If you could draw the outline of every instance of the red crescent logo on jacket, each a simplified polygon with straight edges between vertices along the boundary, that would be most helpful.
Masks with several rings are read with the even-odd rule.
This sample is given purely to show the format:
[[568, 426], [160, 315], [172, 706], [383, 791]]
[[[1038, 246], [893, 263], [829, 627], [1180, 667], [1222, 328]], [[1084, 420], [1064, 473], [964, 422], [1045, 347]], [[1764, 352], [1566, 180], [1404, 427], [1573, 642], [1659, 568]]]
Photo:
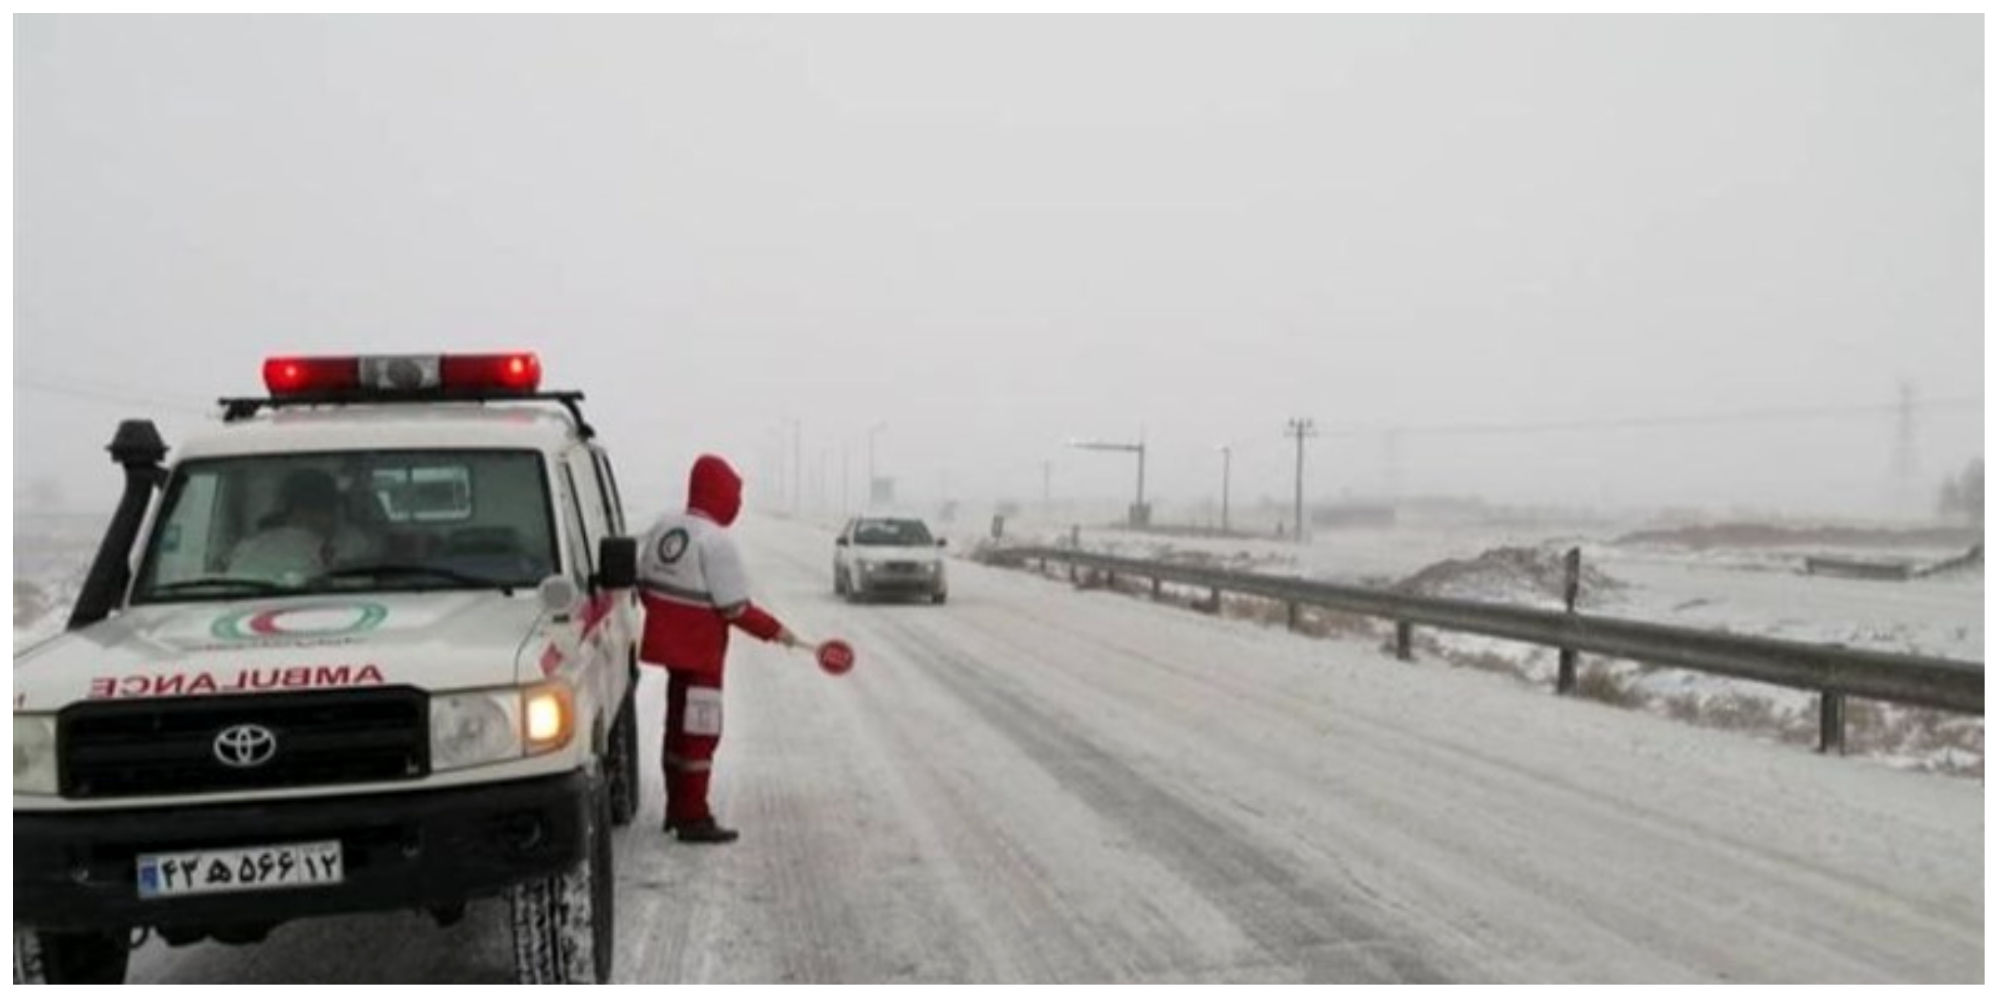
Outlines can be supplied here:
[[656, 547], [656, 555], [663, 563], [673, 563], [678, 561], [688, 548], [690, 540], [687, 531], [681, 528], [675, 528], [663, 533]]

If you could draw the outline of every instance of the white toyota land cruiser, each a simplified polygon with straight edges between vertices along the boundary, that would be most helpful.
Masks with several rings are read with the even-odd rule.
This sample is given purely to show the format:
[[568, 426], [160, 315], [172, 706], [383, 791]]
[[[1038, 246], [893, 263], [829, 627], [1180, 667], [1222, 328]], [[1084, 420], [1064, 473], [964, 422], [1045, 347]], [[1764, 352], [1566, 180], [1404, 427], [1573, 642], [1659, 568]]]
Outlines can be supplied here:
[[474, 897], [510, 899], [516, 971], [522, 982], [604, 982], [613, 957], [611, 826], [630, 821], [638, 798], [634, 691], [639, 610], [633, 595], [634, 557], [610, 463], [580, 412], [581, 393], [539, 392], [539, 359], [515, 354], [271, 359], [263, 369], [269, 397], [226, 400], [222, 427], [184, 446], [172, 466], [150, 421], [126, 421], [111, 446], [127, 485], [65, 633], [16, 656], [14, 675], [14, 921], [16, 981], [122, 982], [133, 940], [256, 942], [287, 919], [345, 912], [420, 909], [450, 923]]

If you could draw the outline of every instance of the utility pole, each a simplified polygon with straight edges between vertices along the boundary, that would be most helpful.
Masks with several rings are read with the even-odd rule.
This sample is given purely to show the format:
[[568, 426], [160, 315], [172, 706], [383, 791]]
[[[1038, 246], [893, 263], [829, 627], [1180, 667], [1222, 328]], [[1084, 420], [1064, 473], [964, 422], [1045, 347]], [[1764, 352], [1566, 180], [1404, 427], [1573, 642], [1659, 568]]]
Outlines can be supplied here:
[[797, 515], [800, 510], [803, 484], [802, 463], [802, 421], [794, 417], [791, 421], [793, 432], [793, 469], [792, 514]]
[[1915, 467], [1915, 387], [1908, 379], [1900, 382], [1895, 463], [1895, 499], [1898, 516], [1907, 516], [1913, 509], [1913, 483]]
[[1230, 466], [1232, 449], [1230, 445], [1224, 445], [1219, 448], [1223, 457], [1223, 472], [1221, 514], [1221, 529], [1226, 535], [1229, 531], [1229, 508]]
[[1295, 497], [1294, 533], [1296, 542], [1303, 543], [1303, 450], [1304, 442], [1307, 437], [1316, 436], [1316, 429], [1311, 418], [1295, 418], [1287, 422], [1286, 434], [1295, 438], [1296, 448]]
[[870, 504], [874, 503], [875, 492], [877, 488], [876, 442], [876, 434], [886, 427], [886, 422], [877, 422], [867, 431], [868, 441], [868, 477], [867, 494]]
[[1401, 449], [1403, 430], [1398, 427], [1391, 428], [1384, 433], [1383, 445], [1386, 498], [1393, 505], [1401, 496]]

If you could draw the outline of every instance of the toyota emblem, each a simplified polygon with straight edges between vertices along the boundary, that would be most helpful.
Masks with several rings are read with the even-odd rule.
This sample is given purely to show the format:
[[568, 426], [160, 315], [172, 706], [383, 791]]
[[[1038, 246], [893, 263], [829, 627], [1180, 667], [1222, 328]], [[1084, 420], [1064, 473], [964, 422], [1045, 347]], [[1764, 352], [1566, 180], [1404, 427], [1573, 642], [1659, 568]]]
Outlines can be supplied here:
[[277, 748], [276, 734], [267, 727], [255, 724], [240, 724], [220, 730], [213, 742], [213, 755], [223, 765], [234, 768], [249, 768], [261, 766], [273, 757]]

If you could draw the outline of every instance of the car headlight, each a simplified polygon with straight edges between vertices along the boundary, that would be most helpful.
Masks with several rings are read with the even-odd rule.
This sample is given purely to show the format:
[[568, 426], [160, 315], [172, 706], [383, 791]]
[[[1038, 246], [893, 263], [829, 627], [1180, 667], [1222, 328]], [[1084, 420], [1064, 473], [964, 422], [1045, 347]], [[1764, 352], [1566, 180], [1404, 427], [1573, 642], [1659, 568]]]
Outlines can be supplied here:
[[525, 740], [527, 754], [540, 754], [560, 749], [569, 743], [575, 729], [575, 711], [573, 694], [567, 684], [551, 682], [524, 689], [522, 697]]
[[14, 744], [14, 789], [17, 794], [55, 794], [57, 789], [56, 747], [56, 725], [54, 716], [15, 714], [13, 722]]
[[856, 566], [859, 571], [865, 573], [874, 571], [877, 564], [871, 560], [856, 560]]
[[522, 691], [516, 687], [436, 696], [431, 697], [431, 764], [434, 772], [522, 757], [522, 737], [519, 719]]

